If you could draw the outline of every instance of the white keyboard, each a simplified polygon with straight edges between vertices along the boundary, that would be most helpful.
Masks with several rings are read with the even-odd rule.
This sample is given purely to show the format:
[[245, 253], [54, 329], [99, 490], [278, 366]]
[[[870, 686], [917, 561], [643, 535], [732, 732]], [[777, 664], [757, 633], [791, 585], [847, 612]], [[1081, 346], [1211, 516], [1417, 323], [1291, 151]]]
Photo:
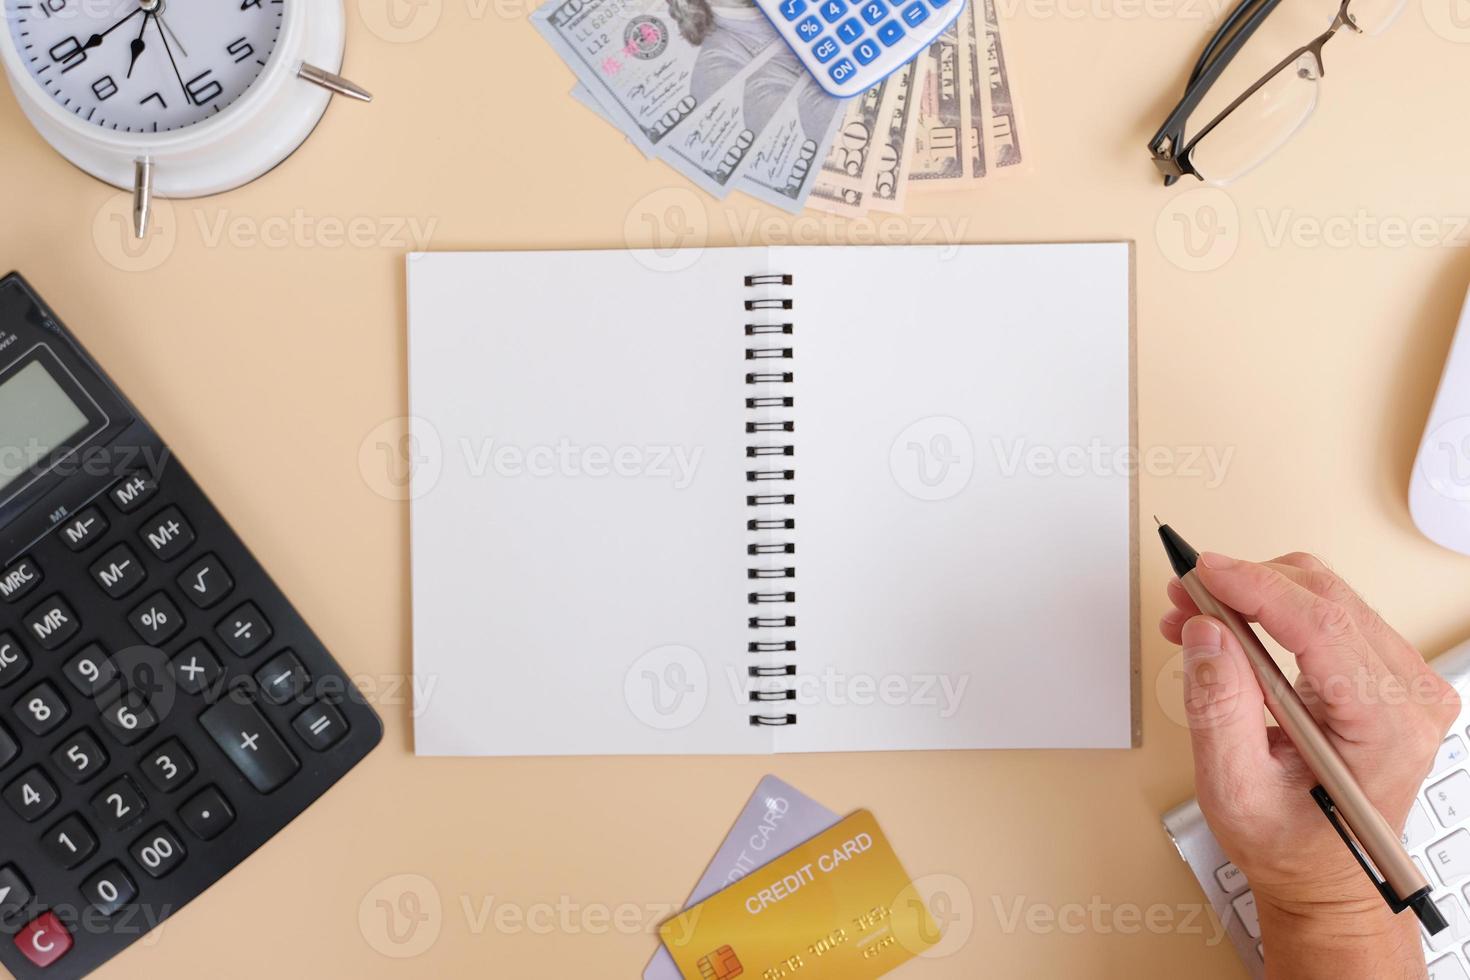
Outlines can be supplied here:
[[[1457, 720], [1437, 753], [1434, 766], [1406, 823], [1402, 840], [1434, 889], [1434, 901], [1451, 927], [1430, 938], [1421, 928], [1421, 939], [1431, 980], [1470, 980], [1470, 855], [1470, 710], [1468, 706]], [[1164, 824], [1184, 860], [1190, 865], [1245, 964], [1255, 977], [1264, 977], [1264, 955], [1254, 897], [1244, 876], [1224, 854], [1205, 821], [1196, 801], [1192, 800], [1165, 814]], [[1469, 640], [1433, 661], [1434, 668], [1459, 691], [1470, 707], [1470, 644]]]

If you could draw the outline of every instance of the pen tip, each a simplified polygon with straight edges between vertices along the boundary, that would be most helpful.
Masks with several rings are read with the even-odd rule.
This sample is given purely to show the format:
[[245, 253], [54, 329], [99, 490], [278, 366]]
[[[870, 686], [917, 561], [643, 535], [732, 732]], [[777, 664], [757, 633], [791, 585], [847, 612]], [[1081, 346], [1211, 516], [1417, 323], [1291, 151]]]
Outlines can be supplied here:
[[1158, 526], [1162, 527], [1163, 525], [1161, 520], [1156, 516], [1158, 515], [1153, 515], [1155, 521]]

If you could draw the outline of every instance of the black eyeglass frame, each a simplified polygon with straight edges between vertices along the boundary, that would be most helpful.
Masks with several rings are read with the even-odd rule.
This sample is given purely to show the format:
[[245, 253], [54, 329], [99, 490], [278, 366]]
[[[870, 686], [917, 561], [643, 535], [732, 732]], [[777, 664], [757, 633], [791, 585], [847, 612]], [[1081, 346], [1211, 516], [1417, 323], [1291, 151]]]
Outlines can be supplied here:
[[1279, 6], [1281, 0], [1242, 0], [1210, 39], [1192, 71], [1184, 96], [1171, 112], [1149, 144], [1153, 162], [1162, 175], [1166, 186], [1171, 186], [1184, 174], [1206, 179], [1195, 168], [1191, 158], [1193, 149], [1228, 116], [1286, 67], [1310, 52], [1316, 62], [1319, 78], [1326, 76], [1322, 52], [1325, 44], [1344, 28], [1363, 33], [1349, 12], [1350, 0], [1342, 0], [1337, 13], [1327, 30], [1280, 61], [1214, 117], [1185, 143], [1185, 125], [1211, 88], [1269, 15]]

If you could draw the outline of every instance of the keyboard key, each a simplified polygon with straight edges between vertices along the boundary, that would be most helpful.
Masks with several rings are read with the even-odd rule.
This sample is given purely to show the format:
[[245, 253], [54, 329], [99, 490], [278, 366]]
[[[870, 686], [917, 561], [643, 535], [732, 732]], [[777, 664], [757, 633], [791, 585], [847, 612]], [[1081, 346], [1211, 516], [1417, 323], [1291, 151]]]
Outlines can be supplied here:
[[824, 0], [819, 9], [824, 20], [829, 24], [835, 24], [847, 10], [847, 4], [842, 0]]
[[226, 756], [260, 793], [270, 793], [290, 779], [300, 769], [300, 763], [255, 706], [226, 698], [200, 715], [200, 722]]
[[1232, 906], [1251, 939], [1259, 939], [1261, 935], [1256, 899], [1253, 892], [1248, 892], [1232, 900]]
[[87, 860], [96, 851], [98, 843], [92, 832], [79, 815], [71, 814], [50, 829], [42, 839], [42, 848], [55, 863], [65, 870], [72, 870]]
[[195, 532], [177, 507], [169, 507], [146, 522], [138, 532], [140, 538], [153, 552], [156, 557], [163, 561], [169, 561], [182, 555], [196, 540]]
[[849, 18], [837, 26], [836, 33], [839, 39], [845, 43], [850, 45], [862, 37], [864, 30], [862, 22], [856, 18]]
[[1445, 885], [1450, 885], [1470, 875], [1470, 833], [1462, 829], [1430, 845], [1426, 853], [1427, 859]]
[[33, 767], [6, 787], [4, 797], [14, 812], [27, 822], [33, 822], [41, 818], [57, 804], [59, 797], [56, 787], [39, 767]]
[[1435, 775], [1453, 767], [1464, 763], [1467, 757], [1467, 751], [1465, 743], [1458, 735], [1452, 735], [1441, 744], [1438, 751], [1430, 775]]
[[1451, 955], [1428, 964], [1428, 980], [1470, 980], [1463, 966], [1455, 956]]
[[132, 879], [118, 862], [114, 861], [105, 865], [85, 881], [82, 887], [83, 894], [91, 906], [104, 916], [111, 916], [136, 899], [138, 893], [136, 885]]
[[129, 691], [101, 711], [102, 719], [107, 732], [123, 745], [130, 746], [145, 738], [157, 725], [158, 721], [142, 693], [137, 691]]
[[148, 808], [147, 801], [130, 777], [121, 775], [105, 786], [91, 801], [91, 806], [100, 823], [107, 829], [120, 830], [134, 824], [144, 816]]
[[803, 13], [807, 8], [806, 0], [783, 0], [778, 6], [780, 11], [787, 21], [793, 21]]
[[0, 768], [7, 766], [21, 753], [19, 745], [11, 734], [4, 726], [0, 724]]
[[812, 49], [814, 57], [820, 62], [824, 63], [830, 60], [838, 54], [840, 48], [836, 41], [829, 37], [824, 37], [814, 45]]
[[1459, 771], [1448, 778], [1430, 786], [1426, 794], [1435, 813], [1444, 827], [1452, 827], [1470, 816], [1470, 773]]
[[916, 26], [926, 20], [929, 15], [927, 7], [921, 2], [915, 2], [904, 8], [901, 15], [905, 23], [912, 27]]
[[229, 803], [216, 787], [210, 786], [192, 797], [179, 811], [180, 819], [191, 833], [205, 841], [212, 840], [217, 837], [235, 821], [235, 814]]
[[881, 48], [874, 39], [864, 39], [853, 48], [853, 55], [861, 65], [870, 64], [880, 56]]
[[861, 13], [862, 18], [870, 25], [876, 26], [882, 21], [887, 12], [887, 6], [880, 0], [870, 0], [862, 4]]
[[118, 544], [103, 555], [90, 569], [91, 576], [109, 597], [119, 599], [135, 591], [147, 578], [146, 571], [134, 552], [126, 544]]
[[63, 673], [69, 682], [79, 693], [88, 698], [96, 698], [107, 690], [117, 678], [118, 674], [115, 664], [106, 656], [98, 644], [89, 644], [64, 664]]
[[42, 572], [31, 558], [23, 558], [0, 572], [0, 599], [8, 603], [18, 601], [39, 585], [43, 578]]
[[287, 650], [273, 658], [255, 674], [261, 695], [269, 704], [284, 705], [301, 697], [310, 681], [310, 676], [294, 654]]
[[828, 70], [829, 76], [836, 82], [841, 83], [847, 81], [856, 71], [855, 67], [852, 63], [850, 59], [844, 57], [832, 65]]
[[346, 721], [334, 706], [324, 703], [319, 703], [309, 707], [294, 719], [293, 728], [308, 746], [317, 751], [325, 751], [337, 743], [347, 734], [348, 728]]
[[73, 942], [71, 935], [52, 911], [47, 911], [23, 927], [14, 939], [15, 945], [32, 964], [39, 968], [44, 968], [56, 962], [72, 948]]
[[139, 472], [125, 478], [109, 490], [109, 496], [113, 504], [124, 514], [132, 513], [150, 500], [158, 492], [158, 486], [155, 480], [146, 474]]
[[1470, 935], [1470, 926], [1457, 899], [1451, 894], [1435, 899], [1435, 904], [1448, 924], [1448, 928], [1428, 938], [1428, 942], [1433, 952], [1443, 952], [1451, 950]]
[[170, 739], [149, 753], [141, 763], [142, 772], [157, 790], [167, 793], [172, 792], [186, 783], [197, 771], [193, 758], [177, 739]]
[[819, 20], [814, 16], [810, 16], [797, 25], [796, 30], [798, 35], [803, 41], [812, 42], [821, 34], [822, 26]]
[[156, 593], [133, 610], [129, 617], [129, 621], [140, 638], [145, 642], [155, 646], [161, 645], [176, 636], [184, 626], [184, 619], [177, 606], [162, 592]]
[[35, 897], [28, 883], [13, 865], [0, 866], [0, 923], [9, 923], [24, 915]]
[[1416, 850], [1431, 837], [1435, 829], [1434, 824], [1420, 803], [1415, 800], [1406, 823], [1404, 832], [1401, 836], [1401, 840], [1407, 849]]
[[58, 595], [54, 595], [32, 611], [24, 621], [26, 633], [48, 651], [58, 649], [78, 632], [82, 625], [67, 603]]
[[198, 695], [210, 689], [221, 676], [223, 667], [204, 641], [195, 641], [187, 646], [170, 661], [169, 668], [179, 688], [187, 694]]
[[56, 534], [72, 552], [81, 552], [96, 542], [109, 529], [110, 524], [100, 510], [95, 506], [87, 508], [63, 525]]
[[0, 632], [0, 688], [4, 688], [17, 681], [30, 666], [30, 660], [11, 633]]
[[22, 696], [12, 708], [24, 726], [37, 736], [46, 736], [64, 723], [69, 713], [69, 708], [66, 702], [49, 682], [42, 682]]
[[100, 773], [107, 766], [109, 759], [107, 754], [88, 731], [82, 729], [57, 748], [51, 755], [52, 762], [65, 778], [75, 784], [83, 784]]
[[1245, 876], [1235, 864], [1228, 862], [1215, 871], [1215, 877], [1221, 888], [1228, 894], [1232, 894], [1246, 887], [1247, 883]]
[[184, 859], [186, 852], [183, 845], [167, 824], [158, 824], [131, 845], [130, 854], [146, 873], [156, 879], [164, 877], [175, 869]]
[[890, 20], [877, 30], [877, 36], [884, 45], [891, 47], [896, 44], [904, 38], [905, 33], [901, 25], [896, 20]]
[[248, 657], [267, 643], [273, 634], [272, 627], [254, 603], [244, 603], [216, 626], [216, 633], [233, 653], [240, 657]]
[[234, 587], [234, 583], [228, 571], [215, 555], [209, 554], [193, 563], [177, 579], [178, 586], [189, 601], [201, 609], [207, 609], [222, 601]]

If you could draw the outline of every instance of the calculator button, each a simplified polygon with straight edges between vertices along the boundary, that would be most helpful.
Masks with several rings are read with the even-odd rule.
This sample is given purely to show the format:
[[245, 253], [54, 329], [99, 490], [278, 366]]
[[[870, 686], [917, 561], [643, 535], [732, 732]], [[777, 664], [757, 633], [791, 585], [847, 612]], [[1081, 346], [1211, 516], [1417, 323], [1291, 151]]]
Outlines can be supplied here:
[[869, 0], [862, 5], [861, 14], [864, 20], [870, 25], [875, 26], [881, 22], [887, 12], [887, 6], [880, 0]]
[[271, 704], [284, 705], [300, 697], [310, 681], [310, 676], [295, 655], [289, 649], [273, 658], [255, 674], [262, 697]]
[[184, 619], [175, 604], [162, 592], [155, 594], [134, 609], [129, 615], [129, 621], [140, 638], [155, 646], [164, 643], [178, 634], [184, 628]]
[[0, 598], [7, 602], [14, 602], [28, 594], [42, 581], [43, 576], [39, 568], [31, 558], [24, 558], [0, 572]]
[[280, 787], [297, 772], [301, 765], [255, 706], [227, 699], [206, 710], [200, 717], [200, 722], [221, 750], [260, 793], [269, 793]]
[[30, 660], [11, 634], [0, 632], [0, 688], [6, 687], [19, 679], [29, 667]]
[[36, 967], [43, 968], [55, 963], [71, 949], [73, 944], [72, 936], [54, 913], [47, 911], [23, 927], [13, 940], [17, 948]]
[[937, 10], [946, 5], [951, 0], [928, 0], [930, 5]]
[[819, 62], [825, 63], [837, 55], [841, 47], [830, 37], [824, 37], [813, 46], [812, 50], [813, 54]]
[[72, 552], [81, 552], [94, 543], [109, 529], [110, 524], [96, 506], [89, 507], [61, 526], [57, 535]]
[[196, 541], [196, 534], [177, 507], [170, 507], [149, 520], [139, 531], [139, 536], [160, 560], [168, 561], [178, 557]]
[[24, 914], [34, 898], [33, 894], [28, 883], [12, 865], [0, 866], [0, 923], [13, 921]]
[[94, 580], [110, 598], [119, 599], [136, 590], [147, 579], [147, 574], [141, 562], [133, 551], [126, 544], [118, 544], [103, 555], [101, 559], [91, 566], [90, 572]]
[[34, 767], [6, 787], [4, 797], [14, 811], [27, 822], [32, 822], [42, 817], [56, 805], [59, 797], [56, 787], [40, 768]]
[[108, 689], [117, 677], [117, 668], [97, 644], [89, 644], [63, 665], [63, 674], [75, 689], [85, 697], [95, 698]]
[[158, 720], [139, 691], [129, 691], [102, 711], [103, 723], [110, 735], [126, 746], [133, 745], [147, 736], [157, 726]]
[[254, 603], [246, 603], [237, 608], [216, 627], [216, 633], [233, 653], [240, 657], [250, 656], [268, 642], [273, 633], [272, 627]]
[[825, 0], [821, 4], [819, 9], [822, 17], [829, 24], [835, 24], [847, 10], [847, 4], [842, 0]]
[[124, 514], [129, 514], [141, 507], [157, 493], [159, 484], [151, 477], [141, 472], [129, 475], [109, 490], [109, 496], [115, 506]]
[[334, 706], [320, 702], [309, 707], [294, 719], [293, 728], [308, 746], [317, 751], [326, 751], [347, 735], [348, 727], [346, 721]]
[[81, 624], [67, 603], [58, 595], [54, 595], [32, 611], [24, 620], [26, 632], [48, 651], [56, 650], [74, 636], [80, 628]]
[[209, 608], [217, 604], [233, 589], [234, 583], [228, 571], [215, 555], [209, 554], [189, 566], [177, 580], [178, 587], [192, 603], [200, 608]]
[[877, 34], [884, 45], [891, 47], [903, 39], [905, 33], [901, 25], [896, 20], [890, 20], [878, 29]]
[[187, 646], [170, 661], [169, 668], [179, 688], [188, 694], [199, 695], [209, 689], [221, 676], [222, 668], [218, 660], [203, 641], [195, 641]]
[[8, 730], [0, 724], [0, 769], [12, 763], [20, 753], [20, 747]]
[[915, 2], [904, 8], [902, 15], [903, 20], [911, 27], [916, 26], [926, 20], [928, 16], [928, 10], [922, 2]]
[[787, 21], [793, 21], [803, 13], [807, 8], [807, 3], [803, 0], [783, 0], [778, 6], [781, 13]]
[[121, 865], [114, 861], [105, 865], [85, 881], [82, 887], [83, 896], [102, 916], [112, 916], [137, 898], [137, 886]]
[[42, 682], [22, 696], [13, 707], [15, 714], [34, 735], [45, 736], [63, 724], [69, 713], [69, 708], [66, 702], [50, 683]]
[[177, 739], [170, 739], [148, 754], [141, 764], [142, 772], [155, 788], [162, 792], [172, 792], [187, 782], [197, 771], [193, 758]]
[[836, 34], [844, 43], [851, 44], [863, 35], [864, 29], [861, 21], [856, 18], [850, 18], [837, 27]]
[[809, 16], [796, 26], [796, 31], [799, 37], [804, 41], [810, 42], [814, 40], [821, 34], [822, 26], [817, 17], [813, 16]]
[[179, 811], [179, 817], [189, 831], [204, 841], [213, 840], [234, 822], [235, 814], [229, 803], [216, 787], [210, 786], [192, 797]]
[[186, 855], [183, 844], [166, 824], [158, 824], [133, 843], [129, 850], [133, 858], [147, 874], [156, 879], [165, 877], [181, 863]]
[[876, 41], [866, 38], [854, 47], [853, 54], [860, 64], [865, 65], [872, 63], [881, 54], [881, 49]]
[[854, 74], [856, 70], [851, 61], [847, 58], [842, 58], [828, 69], [829, 76], [836, 82], [841, 83], [846, 81]]
[[83, 784], [100, 773], [110, 761], [107, 754], [88, 731], [83, 730], [77, 733], [57, 748], [51, 755], [52, 762], [67, 779], [76, 784]]
[[71, 814], [52, 827], [42, 839], [42, 847], [50, 858], [65, 870], [74, 869], [87, 860], [97, 850], [97, 840], [88, 826], [77, 814]]
[[135, 823], [143, 817], [148, 808], [147, 801], [129, 776], [120, 776], [107, 785], [90, 800], [93, 811], [100, 823], [107, 829], [120, 830]]

